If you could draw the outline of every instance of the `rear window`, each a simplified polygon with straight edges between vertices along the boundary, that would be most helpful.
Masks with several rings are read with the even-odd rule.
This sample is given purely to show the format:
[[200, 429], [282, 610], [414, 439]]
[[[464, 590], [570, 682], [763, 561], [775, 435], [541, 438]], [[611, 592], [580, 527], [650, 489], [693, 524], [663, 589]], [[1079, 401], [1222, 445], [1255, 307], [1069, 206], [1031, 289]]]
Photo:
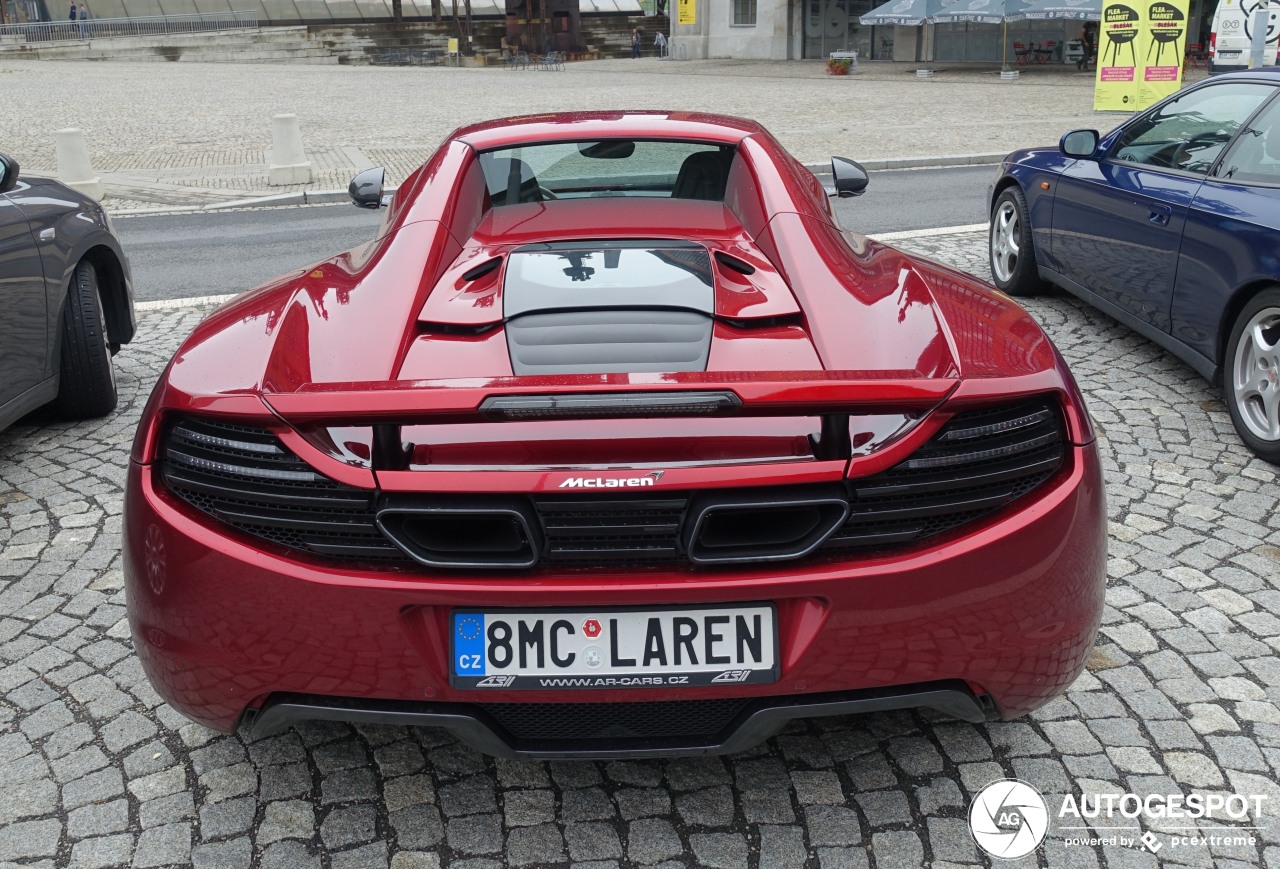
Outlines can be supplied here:
[[534, 310], [570, 310], [594, 308], [641, 307], [691, 308], [710, 315], [714, 310], [714, 295], [710, 255], [706, 248], [693, 243], [656, 240], [566, 243], [529, 245], [513, 252], [508, 259], [504, 297], [504, 316], [512, 317]]
[[728, 172], [734, 156], [734, 147], [695, 142], [608, 139], [541, 144], [484, 152], [479, 155], [492, 206], [575, 198], [647, 196], [723, 201]]

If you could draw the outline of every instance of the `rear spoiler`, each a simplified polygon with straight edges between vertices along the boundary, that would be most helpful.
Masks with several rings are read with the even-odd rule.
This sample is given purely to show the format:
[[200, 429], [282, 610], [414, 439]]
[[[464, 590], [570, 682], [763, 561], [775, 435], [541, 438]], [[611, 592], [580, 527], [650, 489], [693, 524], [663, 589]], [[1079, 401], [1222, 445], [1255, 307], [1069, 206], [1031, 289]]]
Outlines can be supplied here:
[[923, 378], [860, 372], [853, 376], [800, 372], [758, 377], [738, 374], [731, 378], [654, 375], [605, 375], [375, 383], [310, 385], [291, 393], [263, 393], [262, 400], [286, 421], [298, 424], [325, 422], [413, 424], [467, 422], [546, 418], [569, 419], [711, 415], [765, 416], [918, 410], [925, 411], [941, 403], [960, 383], [957, 378]]
[[[384, 486], [420, 486], [422, 482], [396, 479], [410, 465], [401, 430], [406, 425], [548, 420], [691, 417], [817, 416], [821, 421], [820, 435], [812, 442], [817, 463], [806, 467], [739, 469], [738, 483], [754, 474], [794, 476], [796, 482], [842, 475], [852, 454], [850, 415], [917, 411], [922, 416], [943, 402], [958, 387], [959, 379], [904, 377], [905, 372], [879, 373], [784, 372], [726, 378], [715, 375], [576, 375], [562, 378], [518, 377], [497, 379], [313, 385], [291, 393], [263, 393], [262, 400], [287, 423], [304, 428], [332, 423], [373, 427], [371, 466]], [[468, 486], [482, 486], [485, 475], [471, 474]], [[516, 481], [509, 476], [494, 479], [507, 486]], [[532, 486], [543, 474], [537, 473], [525, 482]], [[286, 440], [294, 448], [306, 450], [304, 444]]]

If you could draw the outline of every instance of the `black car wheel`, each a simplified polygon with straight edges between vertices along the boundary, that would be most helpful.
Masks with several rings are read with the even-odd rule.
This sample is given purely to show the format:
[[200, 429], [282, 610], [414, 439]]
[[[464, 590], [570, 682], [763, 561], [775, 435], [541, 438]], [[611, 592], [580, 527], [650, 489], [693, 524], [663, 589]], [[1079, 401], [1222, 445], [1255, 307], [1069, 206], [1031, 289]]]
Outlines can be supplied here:
[[1270, 463], [1280, 465], [1280, 288], [1272, 287], [1256, 295], [1238, 315], [1231, 331], [1224, 360], [1223, 393], [1235, 428], [1246, 445], [1261, 458]]
[[994, 283], [1002, 291], [1011, 296], [1027, 296], [1043, 290], [1043, 284], [1039, 277], [1031, 237], [1031, 228], [1024, 196], [1018, 186], [1010, 186], [1000, 193], [991, 214], [989, 237], [989, 264]]
[[113, 410], [117, 403], [117, 390], [111, 353], [105, 329], [105, 319], [95, 268], [87, 260], [76, 265], [69, 287], [61, 325], [60, 384], [54, 407], [60, 415], [70, 418], [91, 418], [105, 415]]

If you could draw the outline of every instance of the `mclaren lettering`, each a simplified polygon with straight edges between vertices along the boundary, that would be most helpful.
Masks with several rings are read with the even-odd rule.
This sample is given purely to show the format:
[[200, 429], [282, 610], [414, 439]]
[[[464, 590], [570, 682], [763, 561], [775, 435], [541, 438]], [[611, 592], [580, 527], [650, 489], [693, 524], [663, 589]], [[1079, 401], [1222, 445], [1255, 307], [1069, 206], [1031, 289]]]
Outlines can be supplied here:
[[560, 483], [559, 488], [626, 488], [649, 487], [656, 485], [656, 478], [653, 474], [641, 477], [619, 478], [601, 478], [571, 477]]

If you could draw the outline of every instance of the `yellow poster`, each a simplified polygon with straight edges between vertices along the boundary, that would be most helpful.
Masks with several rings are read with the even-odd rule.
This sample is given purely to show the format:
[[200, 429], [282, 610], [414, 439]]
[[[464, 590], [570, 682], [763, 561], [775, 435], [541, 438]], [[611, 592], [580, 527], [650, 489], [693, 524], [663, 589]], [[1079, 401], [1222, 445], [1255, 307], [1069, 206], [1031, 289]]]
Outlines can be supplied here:
[[1138, 41], [1138, 51], [1142, 61], [1135, 109], [1142, 110], [1178, 90], [1181, 84], [1182, 68], [1186, 37], [1189, 0], [1160, 0], [1149, 4]]
[[1111, 0], [1104, 0], [1098, 35], [1098, 49], [1094, 109], [1098, 111], [1133, 111], [1136, 105], [1138, 94], [1138, 56], [1135, 43], [1142, 30], [1147, 3], [1140, 0], [1130, 0], [1135, 6]]
[[451, 37], [448, 39], [447, 48], [448, 54], [455, 55], [459, 53], [459, 39], [456, 37]]
[[696, 25], [697, 21], [697, 12], [696, 8], [697, 0], [678, 0], [678, 6], [677, 23], [681, 25]]

